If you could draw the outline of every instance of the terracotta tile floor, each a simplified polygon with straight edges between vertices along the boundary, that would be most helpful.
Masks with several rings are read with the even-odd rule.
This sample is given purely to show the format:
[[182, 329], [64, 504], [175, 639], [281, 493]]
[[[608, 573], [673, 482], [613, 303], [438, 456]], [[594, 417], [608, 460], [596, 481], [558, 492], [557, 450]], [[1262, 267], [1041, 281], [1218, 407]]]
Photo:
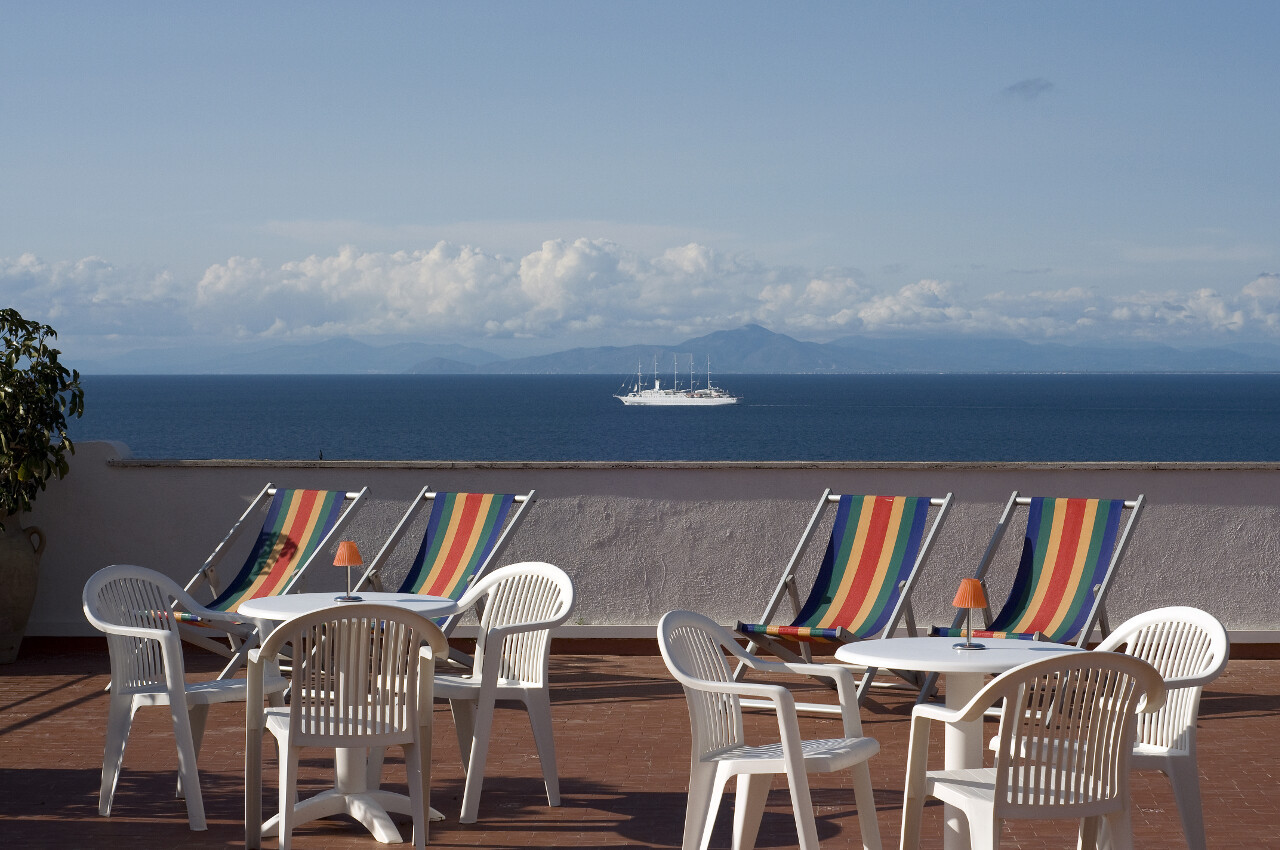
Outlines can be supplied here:
[[[519, 709], [499, 710], [477, 825], [457, 824], [463, 778], [448, 708], [437, 708], [432, 802], [449, 818], [431, 827], [431, 845], [446, 847], [678, 847], [681, 838], [688, 764], [688, 720], [682, 692], [667, 676], [660, 657], [557, 655], [552, 659], [553, 704], [564, 805], [547, 808], [527, 720]], [[214, 705], [200, 763], [209, 829], [201, 834], [187, 830], [184, 804], [173, 797], [176, 764], [166, 711], [141, 711], [135, 721], [111, 818], [96, 814], [109, 659], [102, 641], [29, 639], [17, 663], [0, 668], [0, 850], [54, 847], [131, 848], [223, 848], [243, 845], [243, 708]], [[1210, 848], [1280, 848], [1280, 661], [1238, 660], [1206, 694], [1201, 710], [1200, 749], [1204, 804]], [[871, 763], [884, 848], [897, 847], [910, 699], [895, 692], [875, 692], [863, 711], [864, 730], [881, 741], [882, 751]], [[1141, 773], [1134, 780], [1136, 844], [1141, 848], [1184, 848], [1168, 783], [1158, 774]], [[846, 778], [820, 775], [813, 784], [823, 848], [859, 847], [858, 816]], [[294, 835], [297, 848], [371, 848], [380, 846], [353, 821], [339, 818], [305, 825]], [[796, 840], [785, 788], [775, 783], [758, 844], [761, 848], [794, 847]], [[1006, 828], [1004, 848], [1075, 847], [1072, 827], [1040, 822]], [[303, 764], [302, 781], [317, 791], [325, 783], [331, 766], [320, 754]], [[836, 718], [812, 717], [802, 720], [807, 735], [824, 737], [839, 734]], [[939, 806], [926, 808], [925, 847], [940, 847]], [[711, 846], [728, 847], [731, 806], [724, 805]], [[200, 674], [216, 669], [210, 656], [189, 655], [189, 666]], [[388, 769], [389, 784], [403, 786], [403, 769], [395, 761]], [[274, 811], [274, 770], [268, 768], [267, 812]], [[765, 731], [771, 721], [755, 713], [748, 726]]]

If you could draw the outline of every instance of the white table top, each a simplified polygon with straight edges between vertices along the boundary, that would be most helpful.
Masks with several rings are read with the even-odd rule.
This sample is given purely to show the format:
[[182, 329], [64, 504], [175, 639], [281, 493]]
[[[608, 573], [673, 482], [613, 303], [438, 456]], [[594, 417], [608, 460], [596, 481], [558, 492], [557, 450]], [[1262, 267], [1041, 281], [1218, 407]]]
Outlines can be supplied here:
[[839, 661], [859, 666], [941, 673], [981, 673], [998, 674], [1025, 663], [1054, 655], [1082, 651], [1077, 647], [1052, 642], [1012, 639], [976, 638], [987, 648], [980, 650], [966, 650], [953, 648], [964, 638], [948, 637], [906, 637], [866, 640], [844, 645], [837, 649], [835, 655]]
[[[238, 613], [251, 619], [283, 621], [305, 613], [352, 603], [336, 601], [335, 597], [345, 595], [345, 591], [301, 593], [261, 597], [245, 601], [238, 607]], [[361, 591], [356, 594], [362, 602], [395, 605], [431, 617], [443, 616], [457, 612], [457, 605], [453, 600], [443, 597], [409, 593]]]

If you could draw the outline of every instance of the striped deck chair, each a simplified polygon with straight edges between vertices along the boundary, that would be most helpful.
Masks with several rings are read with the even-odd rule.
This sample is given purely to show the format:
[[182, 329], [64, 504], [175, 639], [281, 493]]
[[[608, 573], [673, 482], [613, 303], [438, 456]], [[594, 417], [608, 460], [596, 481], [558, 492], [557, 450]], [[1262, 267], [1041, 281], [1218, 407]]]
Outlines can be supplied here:
[[[417, 553], [397, 591], [401, 593], [417, 593], [459, 599], [475, 579], [484, 574], [495, 560], [534, 499], [535, 490], [525, 494], [435, 493], [425, 486], [415, 498], [393, 532], [357, 584], [356, 589], [368, 584], [376, 590], [382, 590], [386, 567], [417, 511], [428, 501], [431, 509]], [[453, 631], [461, 614], [435, 619], [446, 636]], [[449, 657], [469, 666], [470, 657], [455, 648]]]
[[[973, 630], [974, 637], [1037, 639], [1084, 646], [1097, 626], [1105, 637], [1109, 632], [1104, 603], [1108, 589], [1127, 546], [1129, 536], [1143, 506], [1144, 496], [1131, 500], [1024, 497], [1013, 492], [975, 576], [985, 584], [986, 574], [1016, 507], [1028, 507], [1027, 524], [1020, 560], [1008, 599], [994, 620], [986, 610], [986, 628]], [[931, 628], [932, 635], [956, 637], [965, 636], [962, 610], [950, 628]], [[1131, 513], [1123, 524], [1125, 510]]]
[[[267, 484], [184, 589], [198, 598], [203, 584], [213, 598], [205, 607], [225, 613], [235, 613], [242, 602], [249, 599], [285, 593], [297, 586], [309, 566], [327, 547], [336, 533], [345, 523], [368, 488], [355, 492], [293, 489], [281, 489]], [[229, 644], [214, 637], [198, 611], [180, 613], [179, 631], [183, 639], [230, 658], [219, 679], [227, 677], [243, 664], [248, 651], [256, 643], [257, 635], [253, 624], [246, 621], [239, 630], [231, 630]], [[217, 568], [233, 541], [248, 531], [250, 518], [266, 509], [256, 541], [240, 570], [225, 586], [219, 587]], [[219, 624], [217, 631], [227, 631], [226, 624]]]
[[[755, 653], [760, 646], [789, 661], [811, 661], [813, 643], [839, 644], [891, 635], [901, 623], [913, 637], [916, 629], [909, 596], [948, 512], [953, 495], [938, 498], [922, 497], [835, 495], [828, 489], [819, 501], [810, 522], [759, 623], [737, 623], [737, 631], [750, 641], [747, 652]], [[801, 606], [794, 574], [818, 527], [823, 514], [830, 505], [836, 505], [830, 538], [812, 589]], [[797, 613], [789, 626], [771, 622], [786, 595]], [[877, 673], [869, 669], [859, 685], [858, 700], [864, 698]], [[913, 690], [920, 686], [919, 677], [904, 674]], [[805, 705], [809, 710], [828, 710], [835, 706]], [[799, 642], [799, 655], [783, 641]], [[937, 509], [930, 524], [930, 508]]]

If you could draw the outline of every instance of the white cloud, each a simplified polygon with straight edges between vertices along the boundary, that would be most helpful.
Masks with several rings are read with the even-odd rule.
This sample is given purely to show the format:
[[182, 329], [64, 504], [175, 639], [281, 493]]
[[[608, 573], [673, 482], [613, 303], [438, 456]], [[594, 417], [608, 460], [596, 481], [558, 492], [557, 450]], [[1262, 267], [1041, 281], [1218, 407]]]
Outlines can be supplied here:
[[1125, 338], [1200, 342], [1238, 338], [1280, 339], [1280, 274], [1262, 274], [1233, 293], [1210, 289], [1112, 294], [1078, 287], [972, 295], [957, 281], [924, 279], [892, 291], [876, 291], [851, 271], [771, 266], [695, 242], [646, 254], [605, 239], [548, 240], [518, 260], [458, 243], [440, 242], [428, 250], [380, 252], [350, 248], [276, 265], [237, 256], [209, 267], [197, 282], [181, 282], [168, 273], [116, 267], [99, 258], [50, 263], [28, 254], [0, 261], [0, 302], [55, 325], [63, 336], [131, 341], [135, 347], [176, 339], [306, 341], [349, 335], [369, 340], [411, 338], [484, 344], [486, 340], [534, 339], [554, 349], [581, 344], [663, 342], [753, 322], [808, 340], [856, 333], [1009, 335], [1028, 339], [1089, 340]]

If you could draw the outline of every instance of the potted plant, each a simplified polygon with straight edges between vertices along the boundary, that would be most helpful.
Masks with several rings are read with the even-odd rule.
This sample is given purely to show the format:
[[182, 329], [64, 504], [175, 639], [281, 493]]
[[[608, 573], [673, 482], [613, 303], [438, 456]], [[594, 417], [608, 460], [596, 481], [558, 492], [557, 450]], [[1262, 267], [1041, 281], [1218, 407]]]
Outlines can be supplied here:
[[59, 361], [59, 351], [47, 345], [57, 334], [50, 326], [24, 319], [14, 308], [0, 309], [0, 333], [4, 339], [0, 364], [0, 664], [15, 660], [35, 597], [39, 557], [46, 541], [39, 527], [21, 528], [18, 514], [27, 510], [50, 478], [62, 478], [68, 471], [67, 455], [75, 452], [66, 432], [68, 416], [79, 417], [83, 411], [83, 396], [78, 372], [67, 370]]

